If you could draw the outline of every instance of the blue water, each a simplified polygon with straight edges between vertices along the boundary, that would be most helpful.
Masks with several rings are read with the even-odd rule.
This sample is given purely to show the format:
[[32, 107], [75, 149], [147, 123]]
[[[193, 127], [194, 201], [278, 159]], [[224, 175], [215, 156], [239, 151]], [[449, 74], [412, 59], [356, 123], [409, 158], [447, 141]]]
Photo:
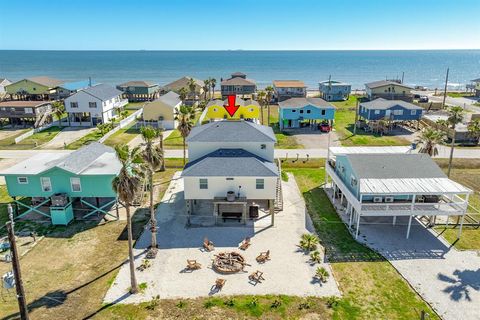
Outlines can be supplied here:
[[427, 51], [0, 51], [0, 78], [5, 77], [13, 80], [42, 75], [73, 81], [90, 77], [97, 82], [114, 84], [137, 79], [154, 81], [160, 84], [165, 84], [187, 74], [200, 79], [216, 78], [218, 84], [221, 77], [226, 78], [231, 72], [240, 71], [246, 73], [248, 77], [256, 80], [259, 88], [270, 84], [273, 79], [302, 79], [311, 90], [317, 88], [318, 81], [328, 79], [329, 75], [334, 79], [351, 83], [353, 88], [363, 88], [363, 83], [387, 78], [401, 78], [404, 71], [404, 82], [411, 85], [422, 85], [431, 88], [443, 88], [446, 69], [450, 67], [450, 83], [452, 88], [458, 85], [463, 85], [472, 79], [480, 77], [480, 50], [429, 50]]

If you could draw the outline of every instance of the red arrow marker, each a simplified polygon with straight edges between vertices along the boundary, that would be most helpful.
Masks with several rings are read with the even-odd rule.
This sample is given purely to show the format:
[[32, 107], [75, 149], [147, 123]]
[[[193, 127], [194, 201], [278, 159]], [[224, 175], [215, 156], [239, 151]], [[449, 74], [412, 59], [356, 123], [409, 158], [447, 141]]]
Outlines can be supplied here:
[[240, 106], [235, 104], [236, 100], [236, 95], [229, 95], [228, 98], [228, 105], [224, 105], [224, 107], [230, 116], [233, 117], [233, 116], [239, 108]]

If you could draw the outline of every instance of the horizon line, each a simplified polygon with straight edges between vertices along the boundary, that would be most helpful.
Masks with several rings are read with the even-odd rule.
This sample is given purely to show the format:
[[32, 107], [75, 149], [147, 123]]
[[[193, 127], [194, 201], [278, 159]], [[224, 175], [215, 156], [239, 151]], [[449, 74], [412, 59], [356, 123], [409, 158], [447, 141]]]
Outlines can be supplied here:
[[181, 51], [190, 52], [194, 51], [201, 52], [208, 52], [231, 51], [251, 51], [255, 52], [264, 51], [306, 51], [304, 52], [313, 51], [455, 51], [476, 50], [480, 50], [480, 46], [479, 48], [434, 48], [424, 49], [426, 48], [418, 49], [413, 48], [407, 49], [0, 49], [0, 51], [86, 51], [84, 52], [93, 51], [145, 51], [156, 52]]

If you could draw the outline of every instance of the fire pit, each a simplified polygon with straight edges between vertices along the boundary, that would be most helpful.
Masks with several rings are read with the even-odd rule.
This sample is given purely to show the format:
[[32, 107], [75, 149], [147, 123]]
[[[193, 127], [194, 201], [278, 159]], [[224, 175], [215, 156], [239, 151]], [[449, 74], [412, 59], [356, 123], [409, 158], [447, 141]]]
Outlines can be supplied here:
[[214, 270], [220, 273], [227, 274], [236, 273], [242, 271], [247, 264], [244, 258], [240, 253], [236, 252], [222, 252], [214, 257], [212, 265]]

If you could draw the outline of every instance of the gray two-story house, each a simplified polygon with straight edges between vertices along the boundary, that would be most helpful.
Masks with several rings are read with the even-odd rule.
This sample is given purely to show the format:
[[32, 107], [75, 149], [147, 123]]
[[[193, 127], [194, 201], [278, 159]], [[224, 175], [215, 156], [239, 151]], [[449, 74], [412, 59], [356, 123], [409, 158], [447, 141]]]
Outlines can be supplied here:
[[338, 81], [329, 80], [319, 82], [319, 90], [321, 98], [327, 101], [337, 101], [348, 100], [349, 96], [351, 92], [351, 84], [346, 83]]
[[256, 84], [255, 80], [249, 79], [246, 78], [246, 75], [240, 72], [235, 73], [231, 74], [231, 78], [221, 81], [221, 93], [223, 99], [230, 95], [242, 95], [240, 96], [250, 95], [250, 96], [254, 94], [256, 90]]

